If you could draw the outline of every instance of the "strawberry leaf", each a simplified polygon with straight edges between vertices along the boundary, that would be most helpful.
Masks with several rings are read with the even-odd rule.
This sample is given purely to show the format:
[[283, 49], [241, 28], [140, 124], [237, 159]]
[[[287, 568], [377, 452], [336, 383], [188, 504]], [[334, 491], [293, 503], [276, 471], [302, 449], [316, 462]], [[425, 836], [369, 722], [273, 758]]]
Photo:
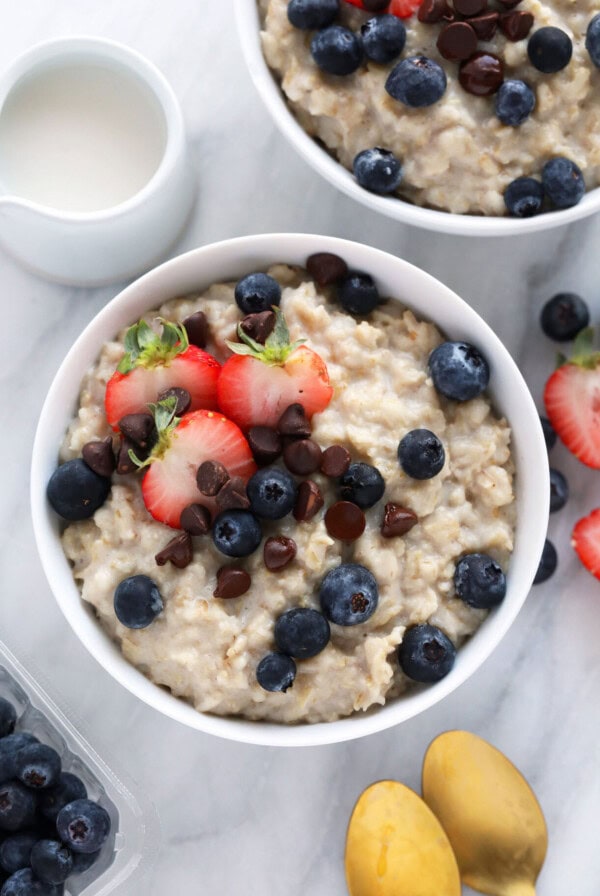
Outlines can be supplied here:
[[133, 463], [140, 469], [147, 467], [154, 461], [161, 458], [170, 446], [174, 432], [180, 421], [175, 412], [177, 401], [176, 397], [171, 396], [156, 403], [148, 404], [149, 411], [153, 415], [158, 436], [157, 440], [148, 458], [141, 461], [130, 448], [128, 454]]
[[275, 326], [264, 345], [257, 343], [238, 325], [237, 335], [241, 341], [237, 343], [230, 341], [226, 341], [227, 346], [236, 354], [252, 357], [270, 366], [282, 366], [293, 351], [307, 341], [303, 338], [291, 344], [289, 332], [284, 316], [279, 307], [273, 306], [273, 310], [276, 316]]
[[143, 367], [149, 369], [160, 366], [168, 366], [173, 358], [186, 351], [189, 346], [189, 341], [184, 327], [159, 319], [162, 326], [162, 332], [159, 336], [143, 318], [127, 331], [124, 342], [125, 354], [117, 368], [120, 373], [126, 374], [138, 367]]
[[570, 359], [559, 353], [557, 357], [557, 368], [569, 363], [585, 369], [594, 370], [600, 365], [600, 351], [594, 351], [594, 339], [595, 335], [593, 327], [588, 327], [579, 332], [573, 344], [573, 353]]

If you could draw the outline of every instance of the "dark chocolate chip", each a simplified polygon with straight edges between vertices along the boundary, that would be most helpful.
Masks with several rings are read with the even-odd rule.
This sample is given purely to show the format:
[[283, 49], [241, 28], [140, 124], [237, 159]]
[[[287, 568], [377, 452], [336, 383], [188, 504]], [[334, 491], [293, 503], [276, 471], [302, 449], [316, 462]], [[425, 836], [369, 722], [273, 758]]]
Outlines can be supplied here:
[[474, 30], [480, 40], [485, 41], [491, 41], [496, 33], [499, 19], [499, 13], [494, 11], [469, 19], [469, 23]]
[[447, 24], [440, 31], [437, 42], [437, 47], [441, 55], [446, 59], [450, 61], [460, 61], [465, 60], [472, 56], [477, 47], [478, 41], [478, 37], [474, 30], [468, 22], [459, 21]]
[[125, 475], [134, 472], [138, 469], [137, 465], [131, 459], [129, 455], [130, 449], [141, 460], [145, 459], [143, 451], [131, 440], [124, 436], [121, 439], [117, 455], [116, 468], [117, 475]]
[[366, 11], [373, 12], [379, 12], [385, 10], [389, 4], [389, 0], [363, 0], [363, 6]]
[[306, 438], [310, 436], [311, 432], [311, 426], [302, 405], [298, 403], [294, 403], [287, 407], [279, 419], [277, 426], [277, 430], [281, 435], [292, 436], [298, 438]]
[[162, 392], [158, 397], [158, 402], [173, 397], [177, 400], [176, 401], [174, 412], [177, 417], [183, 416], [189, 409], [192, 401], [190, 393], [186, 389], [178, 387], [172, 387]]
[[182, 569], [188, 566], [193, 558], [193, 552], [191, 536], [186, 530], [173, 538], [155, 557], [156, 564], [163, 567], [168, 561], [177, 568]]
[[525, 39], [528, 35], [534, 23], [534, 17], [531, 13], [517, 10], [514, 10], [500, 15], [500, 29], [510, 41], [516, 42]]
[[443, 20], [451, 20], [453, 17], [452, 11], [447, 0], [424, 0], [419, 8], [417, 16], [419, 21], [426, 24], [433, 24]]
[[155, 426], [153, 416], [148, 413], [137, 413], [124, 416], [118, 423], [119, 431], [135, 444], [142, 448], [147, 448], [153, 439]]
[[313, 254], [307, 259], [306, 266], [308, 272], [319, 286], [325, 286], [333, 284], [340, 280], [348, 274], [348, 267], [345, 261], [335, 254], [323, 252]]
[[323, 507], [324, 501], [318, 484], [311, 480], [305, 480], [299, 484], [296, 503], [293, 512], [294, 518], [299, 522], [308, 521], [314, 517], [319, 510]]
[[480, 52], [475, 54], [468, 60], [462, 63], [459, 70], [459, 82], [466, 91], [477, 96], [488, 96], [494, 94], [503, 82], [504, 68], [503, 62], [496, 56], [490, 53]]
[[220, 461], [204, 461], [199, 467], [197, 471], [196, 480], [199, 491], [203, 494], [207, 496], [213, 497], [218, 494], [221, 489], [230, 478], [225, 466]]
[[263, 344], [274, 329], [276, 318], [275, 313], [269, 309], [265, 311], [249, 314], [241, 320], [240, 326], [244, 333], [258, 343]]
[[403, 535], [409, 531], [418, 521], [416, 514], [411, 510], [395, 503], [388, 503], [385, 505], [384, 516], [381, 527], [381, 532], [382, 536], [389, 538]]
[[345, 501], [338, 501], [327, 509], [324, 517], [325, 525], [329, 534], [334, 538], [346, 541], [353, 541], [360, 537], [364, 531], [366, 523], [365, 514], [358, 506], [351, 502]]
[[230, 566], [223, 566], [217, 572], [217, 584], [213, 595], [215, 598], [228, 599], [236, 598], [241, 596], [248, 591], [251, 585], [251, 578], [248, 572], [242, 568]]
[[453, 0], [454, 9], [461, 15], [468, 17], [479, 15], [486, 11], [488, 5], [487, 0]]
[[116, 467], [116, 463], [112, 445], [112, 436], [107, 436], [103, 441], [92, 441], [85, 444], [82, 449], [82, 456], [87, 466], [100, 476], [110, 478]]
[[521, 3], [521, 0], [498, 0], [501, 6], [507, 9], [513, 9]]
[[351, 461], [351, 456], [347, 449], [340, 445], [334, 445], [327, 448], [323, 453], [321, 459], [320, 469], [323, 474], [327, 476], [336, 478], [341, 476], [346, 472], [350, 465]]
[[250, 506], [250, 502], [247, 496], [245, 484], [241, 477], [233, 477], [224, 484], [217, 494], [216, 499], [217, 508], [219, 512], [232, 509], [246, 509]]
[[211, 515], [209, 509], [200, 504], [195, 503], [187, 506], [182, 512], [180, 518], [180, 527], [191, 535], [196, 536], [200, 536], [205, 534], [209, 531], [211, 522]]
[[182, 322], [187, 332], [189, 343], [203, 349], [205, 348], [208, 340], [209, 330], [206, 314], [202, 311], [197, 311]]
[[289, 442], [285, 447], [283, 453], [283, 459], [289, 471], [299, 476], [309, 475], [319, 469], [322, 454], [321, 449], [318, 444], [311, 439], [302, 439]]
[[294, 540], [285, 536], [275, 536], [268, 538], [265, 542], [263, 552], [264, 564], [269, 571], [277, 571], [282, 569], [288, 565], [295, 557], [297, 552], [297, 546]]
[[274, 428], [263, 426], [254, 426], [249, 429], [247, 436], [248, 443], [252, 452], [254, 459], [259, 466], [264, 466], [270, 464], [280, 456], [283, 448], [281, 438]]

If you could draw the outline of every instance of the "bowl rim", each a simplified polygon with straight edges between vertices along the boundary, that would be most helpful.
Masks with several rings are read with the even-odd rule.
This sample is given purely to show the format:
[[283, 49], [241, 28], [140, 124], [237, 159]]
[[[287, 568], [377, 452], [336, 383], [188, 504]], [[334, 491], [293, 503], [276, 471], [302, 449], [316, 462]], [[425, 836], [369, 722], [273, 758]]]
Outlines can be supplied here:
[[[546, 535], [549, 506], [549, 485], [547, 452], [535, 404], [519, 370], [506, 348], [484, 320], [449, 288], [407, 261], [363, 244], [316, 234], [262, 234], [230, 239], [192, 250], [160, 265], [126, 287], [93, 318], [73, 344], [52, 381], [39, 418], [32, 453], [30, 487], [31, 512], [36, 545], [48, 583], [62, 611], [78, 638], [104, 669], [132, 693], [160, 712], [197, 730], [240, 742], [268, 746], [312, 746], [354, 739], [391, 727], [431, 707], [469, 678], [496, 647], [516, 617], [530, 589]], [[190, 704], [152, 682], [125, 659], [82, 599], [58, 539], [59, 525], [46, 500], [46, 483], [57, 459], [60, 441], [76, 408], [83, 374], [97, 358], [102, 344], [139, 315], [182, 293], [176, 283], [198, 282], [198, 290], [219, 279], [233, 279], [262, 262], [262, 268], [278, 262], [299, 263], [318, 250], [335, 252], [365, 270], [385, 269], [387, 279], [398, 283], [397, 293], [414, 296], [416, 301], [401, 301], [423, 318], [432, 320], [452, 338], [451, 329], [421, 309], [428, 304], [459, 323], [460, 332], [476, 331], [484, 345], [496, 384], [501, 384], [506, 405], [510, 393], [510, 413], [506, 413], [513, 432], [513, 455], [521, 482], [517, 495], [519, 510], [507, 597], [459, 651], [453, 671], [441, 681], [370, 711], [331, 722], [291, 725], [216, 716], [196, 711]], [[203, 273], [208, 267], [225, 272], [219, 277]], [[517, 412], [523, 419], [516, 428], [513, 423]]]
[[587, 191], [581, 201], [574, 207], [544, 213], [533, 217], [522, 219], [512, 217], [464, 215], [417, 206], [397, 197], [377, 195], [360, 187], [351, 172], [324, 149], [303, 129], [288, 106], [280, 87], [268, 66], [261, 50], [259, 14], [257, 0], [234, 0], [237, 28], [244, 58], [256, 89], [280, 131], [305, 161], [323, 177], [348, 196], [374, 211], [400, 222], [431, 231], [459, 236], [484, 237], [514, 236], [535, 233], [567, 225], [593, 215], [600, 210], [600, 186]]

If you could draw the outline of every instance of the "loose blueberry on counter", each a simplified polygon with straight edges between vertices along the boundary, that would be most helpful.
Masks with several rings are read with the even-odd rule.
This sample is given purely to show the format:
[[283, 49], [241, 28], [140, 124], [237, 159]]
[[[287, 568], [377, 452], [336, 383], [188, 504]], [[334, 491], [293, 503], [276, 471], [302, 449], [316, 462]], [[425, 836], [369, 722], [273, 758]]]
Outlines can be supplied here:
[[322, 581], [319, 594], [321, 606], [324, 614], [331, 622], [345, 626], [357, 625], [366, 621], [372, 616], [376, 609], [378, 601], [378, 587], [374, 576], [367, 568], [361, 565], [352, 563], [345, 563], [331, 570], [326, 575]]
[[25, 868], [16, 872], [7, 879], [0, 890], [0, 896], [62, 896], [63, 888], [47, 883], [43, 882], [36, 877], [30, 868]]
[[330, 639], [330, 628], [327, 619], [318, 611], [308, 608], [294, 608], [283, 613], [276, 621], [274, 631], [274, 636], [277, 647], [283, 653], [296, 659], [306, 659], [317, 655], [326, 647]]
[[67, 772], [63, 772], [60, 776], [58, 781], [54, 786], [43, 791], [40, 795], [38, 806], [41, 815], [50, 821], [55, 822], [58, 814], [63, 807], [74, 800], [87, 798], [87, 791], [83, 782], [74, 774]]
[[506, 592], [506, 577], [500, 566], [488, 555], [481, 553], [474, 553], [463, 556], [456, 565], [454, 576], [454, 583], [457, 596], [471, 607], [488, 609], [497, 605], [504, 599]]
[[35, 844], [31, 852], [31, 867], [35, 875], [43, 882], [53, 884], [63, 884], [72, 872], [73, 862], [71, 851], [61, 843], [55, 840], [47, 839], [40, 839]]
[[588, 306], [580, 296], [572, 293], [558, 293], [545, 303], [542, 309], [540, 317], [540, 324], [543, 331], [549, 338], [560, 342], [569, 341], [575, 338], [579, 332], [589, 326], [590, 320], [590, 314]]
[[388, 14], [381, 14], [370, 19], [361, 26], [361, 34], [365, 54], [367, 58], [378, 64], [387, 64], [394, 60], [403, 51], [406, 41], [406, 28], [400, 19], [394, 15]]
[[529, 116], [535, 108], [536, 101], [534, 92], [525, 82], [515, 79], [504, 80], [497, 93], [495, 103], [496, 114], [500, 121], [507, 126], [516, 127], [522, 124]]
[[60, 812], [57, 818], [56, 827], [61, 840], [73, 851], [89, 854], [98, 852], [107, 839], [110, 832], [111, 824], [110, 818], [105, 809], [96, 803], [86, 799], [80, 799], [67, 804]]
[[540, 420], [546, 445], [548, 451], [551, 451], [556, 443], [557, 435], [548, 418], [540, 415]]
[[382, 498], [385, 490], [385, 482], [380, 472], [374, 466], [361, 462], [351, 464], [340, 479], [340, 495], [342, 499], [353, 503], [362, 509], [367, 509], [373, 506]]
[[434, 683], [445, 677], [451, 670], [454, 664], [456, 655], [456, 649], [449, 638], [437, 627], [427, 624], [419, 624], [406, 629], [403, 640], [398, 649], [398, 656], [400, 665], [405, 674], [412, 680], [423, 683]]
[[256, 677], [259, 684], [263, 689], [272, 692], [285, 692], [293, 684], [296, 674], [296, 666], [293, 659], [286, 655], [279, 653], [273, 652], [266, 655], [259, 663], [256, 670]]
[[401, 440], [398, 447], [398, 459], [401, 467], [405, 473], [413, 479], [426, 480], [433, 478], [442, 470], [445, 462], [445, 451], [440, 439], [432, 432], [426, 429], [417, 429], [409, 432]]
[[162, 598], [156, 583], [146, 575], [135, 575], [122, 580], [115, 590], [114, 599], [114, 607], [116, 616], [123, 625], [131, 629], [140, 629], [149, 626], [164, 609]]
[[3, 738], [11, 734], [14, 730], [17, 718], [17, 714], [13, 704], [0, 696], [0, 738]]
[[600, 67], [600, 12], [591, 19], [587, 29], [585, 45], [593, 64], [597, 67]]
[[253, 553], [258, 547], [262, 538], [261, 526], [256, 516], [248, 510], [233, 509], [222, 512], [216, 519], [213, 526], [212, 536], [215, 547], [225, 555], [235, 557], [244, 557]]
[[35, 819], [37, 800], [34, 792], [17, 781], [10, 780], [0, 786], [0, 830], [9, 831], [20, 831], [32, 825]]
[[533, 585], [541, 584], [550, 578], [556, 570], [558, 563], [558, 557], [557, 552], [552, 542], [548, 539], [545, 540], [541, 558], [533, 581]]
[[359, 185], [373, 193], [380, 194], [386, 194], [394, 192], [402, 181], [402, 167], [399, 161], [391, 151], [378, 147], [360, 152], [355, 158], [353, 164], [353, 172]]
[[55, 512], [64, 519], [70, 521], [83, 520], [91, 517], [99, 507], [103, 505], [107, 498], [110, 491], [111, 483], [110, 479], [100, 476], [89, 468], [83, 459], [77, 458], [66, 462], [58, 467], [51, 476], [47, 488], [47, 497]]
[[276, 468], [265, 468], [256, 472], [247, 483], [247, 494], [250, 501], [250, 510], [260, 518], [273, 520], [282, 518], [292, 511], [296, 501], [297, 489], [294, 479], [287, 471]]
[[236, 284], [234, 294], [237, 305], [244, 314], [249, 314], [271, 310], [272, 306], [279, 306], [281, 299], [281, 289], [275, 278], [263, 273], [252, 273], [245, 277]]
[[447, 82], [445, 72], [437, 62], [424, 56], [415, 56], [403, 60], [395, 66], [386, 80], [385, 89], [392, 98], [410, 107], [416, 108], [427, 107], [440, 100], [446, 90]]
[[332, 25], [315, 33], [310, 45], [311, 54], [314, 61], [321, 70], [332, 75], [345, 76], [354, 73], [362, 63], [363, 57], [362, 43], [359, 37], [348, 29], [339, 25]]
[[61, 759], [56, 750], [45, 744], [39, 743], [25, 746], [18, 753], [16, 759], [16, 777], [26, 786], [35, 790], [39, 790], [52, 787], [58, 782], [61, 771]]
[[504, 193], [504, 201], [509, 215], [519, 218], [530, 218], [541, 212], [545, 197], [543, 185], [533, 178], [524, 176], [516, 179], [509, 184]]
[[547, 161], [542, 170], [542, 184], [546, 194], [556, 209], [564, 209], [572, 207], [579, 203], [585, 192], [585, 182], [580, 168], [572, 161], [563, 157], [557, 157]]
[[569, 495], [569, 488], [567, 480], [563, 474], [558, 469], [550, 468], [550, 513], [556, 512], [564, 507], [567, 502]]
[[467, 342], [444, 342], [431, 353], [428, 364], [434, 385], [436, 390], [448, 398], [459, 401], [466, 401], [476, 397], [482, 393], [488, 385], [490, 373], [487, 361], [477, 348]]
[[529, 38], [527, 50], [529, 58], [536, 69], [546, 74], [555, 73], [566, 67], [571, 60], [573, 49], [571, 38], [563, 31], [555, 26], [547, 26], [539, 29]]
[[314, 30], [326, 27], [332, 23], [339, 11], [339, 0], [290, 0], [287, 9], [288, 20], [296, 28], [304, 30]]
[[356, 316], [366, 316], [380, 303], [381, 299], [377, 288], [371, 276], [365, 273], [357, 271], [350, 271], [339, 283], [337, 287], [337, 297], [345, 311]]
[[6, 838], [0, 847], [0, 867], [9, 874], [13, 874], [17, 871], [29, 867], [32, 848], [39, 838], [38, 834], [32, 832], [16, 833], [15, 835]]

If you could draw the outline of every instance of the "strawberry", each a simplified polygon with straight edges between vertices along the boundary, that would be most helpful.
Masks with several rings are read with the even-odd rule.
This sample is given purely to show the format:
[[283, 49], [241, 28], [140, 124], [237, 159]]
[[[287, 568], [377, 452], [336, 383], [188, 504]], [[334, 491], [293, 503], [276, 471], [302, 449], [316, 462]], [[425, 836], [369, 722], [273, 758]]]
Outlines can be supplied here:
[[249, 446], [243, 434], [237, 426], [218, 412], [203, 409], [187, 413], [180, 419], [174, 416], [176, 400], [171, 398], [150, 406], [155, 417], [158, 440], [149, 458], [142, 463], [132, 456], [140, 468], [147, 467], [141, 486], [143, 499], [147, 509], [155, 519], [173, 528], [180, 528], [180, 517], [184, 508], [193, 503], [202, 504], [214, 513], [215, 502], [201, 493], [197, 487], [196, 474], [199, 467], [206, 460], [220, 461], [226, 468], [230, 477], [239, 476], [246, 482], [257, 469]]
[[[388, 7], [377, 11], [378, 14], [385, 12], [394, 15], [399, 18], [404, 19], [410, 18], [418, 9], [421, 6], [422, 0], [391, 0]], [[345, 0], [349, 3], [362, 9], [366, 9], [362, 0]]]
[[289, 332], [282, 312], [275, 306], [276, 324], [264, 345], [257, 343], [238, 326], [239, 343], [227, 342], [228, 346], [235, 354], [226, 361], [219, 377], [217, 390], [220, 409], [244, 430], [256, 425], [275, 427], [284, 410], [293, 403], [300, 403], [309, 418], [329, 405], [333, 393], [325, 363], [317, 353], [302, 344], [303, 340], [290, 345]]
[[571, 542], [582, 563], [596, 578], [600, 580], [600, 508], [596, 508], [586, 517], [578, 521], [573, 531]]
[[105, 411], [109, 423], [115, 430], [120, 419], [128, 414], [145, 412], [149, 404], [155, 402], [161, 393], [170, 388], [177, 387], [187, 390], [192, 398], [191, 410], [216, 408], [216, 387], [220, 369], [219, 363], [210, 355], [198, 347], [189, 344], [185, 328], [162, 320], [162, 335], [157, 335], [145, 321], [141, 320], [127, 331], [125, 342], [125, 355], [107, 385], [105, 397]]
[[546, 383], [544, 398], [547, 414], [552, 426], [567, 448], [583, 463], [600, 470], [600, 352], [592, 352], [593, 330], [589, 328], [580, 332], [575, 340], [573, 357], [569, 360], [559, 355], [559, 366]]

